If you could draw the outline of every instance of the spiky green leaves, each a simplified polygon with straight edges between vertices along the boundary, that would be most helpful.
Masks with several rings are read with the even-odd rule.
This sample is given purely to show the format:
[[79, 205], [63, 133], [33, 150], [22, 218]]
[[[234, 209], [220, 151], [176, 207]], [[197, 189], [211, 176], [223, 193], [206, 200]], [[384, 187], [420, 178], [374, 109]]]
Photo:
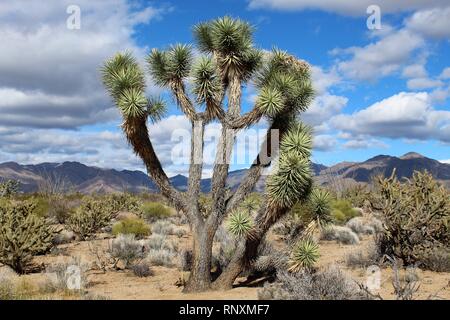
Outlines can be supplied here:
[[248, 23], [238, 19], [234, 19], [230, 17], [224, 17], [205, 23], [201, 23], [194, 28], [194, 35], [197, 41], [197, 45], [202, 52], [215, 54], [220, 69], [225, 76], [229, 76], [233, 74], [238, 76], [243, 80], [248, 79], [253, 72], [257, 69], [261, 62], [262, 54], [260, 50], [253, 48], [253, 42], [252, 38], [253, 32], [252, 28]]
[[319, 258], [320, 257], [318, 244], [311, 239], [303, 239], [298, 242], [294, 247], [292, 251], [289, 263], [290, 264], [289, 271], [294, 272], [298, 272], [302, 270], [309, 270], [313, 269]]
[[197, 98], [198, 103], [217, 102], [220, 96], [223, 89], [222, 86], [221, 81], [217, 75], [216, 72], [217, 69], [212, 59], [208, 57], [202, 57], [194, 67], [192, 72], [193, 82], [193, 91]]
[[321, 227], [331, 222], [332, 221], [331, 210], [332, 212], [331, 203], [331, 195], [327, 190], [319, 188], [314, 188], [311, 193], [309, 198], [308, 205], [310, 213], [311, 220], [316, 221], [319, 227]]
[[146, 112], [147, 100], [145, 96], [145, 78], [141, 69], [136, 61], [129, 52], [122, 54], [118, 54], [114, 57], [106, 62], [102, 69], [102, 74], [103, 82], [108, 91], [125, 117], [139, 117], [145, 115]]
[[155, 49], [153, 49], [147, 59], [150, 73], [158, 85], [164, 87], [170, 85], [171, 82], [175, 81], [179, 81], [188, 76], [191, 70], [192, 58], [192, 54], [191, 47], [187, 45], [178, 44], [173, 46], [168, 51], [162, 51]]
[[236, 237], [243, 237], [251, 234], [254, 227], [254, 223], [250, 215], [246, 212], [241, 210], [237, 210], [232, 213], [231, 214], [228, 221], [228, 231]]
[[307, 196], [311, 187], [312, 182], [310, 164], [309, 159], [304, 158], [292, 153], [288, 153], [286, 154], [281, 154], [280, 157], [278, 167], [278, 171], [267, 179], [267, 191], [270, 203], [279, 207], [292, 207], [297, 202], [301, 200]]
[[309, 66], [304, 62], [299, 60], [283, 51], [275, 50], [266, 59], [263, 65], [258, 71], [255, 83], [260, 90], [264, 90], [268, 88], [276, 89], [282, 94], [287, 111], [294, 112], [305, 111], [314, 96], [314, 92], [312, 87], [309, 70]]
[[120, 109], [122, 113], [130, 117], [139, 117], [144, 116], [146, 111], [145, 108], [148, 102], [145, 96], [142, 91], [136, 88], [127, 88], [122, 92], [117, 101], [117, 104]]
[[282, 152], [289, 153], [293, 153], [305, 158], [309, 158], [311, 156], [312, 146], [312, 129], [308, 126], [301, 123], [293, 123], [287, 132], [284, 136], [280, 143], [280, 145]]
[[206, 53], [211, 53], [218, 52], [225, 55], [232, 53], [236, 53], [244, 51], [251, 47], [252, 39], [252, 35], [253, 31], [251, 26], [246, 22], [239, 19], [236, 19], [226, 16], [221, 18], [197, 25], [194, 29], [194, 34], [196, 38], [199, 49]]
[[266, 88], [261, 89], [256, 105], [258, 109], [264, 114], [270, 117], [274, 117], [278, 114], [283, 111], [285, 101], [283, 95], [279, 90], [272, 88]]
[[311, 154], [312, 144], [311, 129], [303, 124], [292, 123], [287, 132], [282, 139], [280, 143], [280, 157], [278, 163], [278, 171], [268, 178], [267, 183], [267, 190], [270, 202], [275, 205], [281, 207], [292, 207], [296, 202], [304, 200], [309, 194], [312, 183], [310, 163], [309, 158]]
[[159, 97], [151, 97], [149, 101], [147, 109], [148, 116], [150, 120], [154, 123], [161, 120], [163, 118], [167, 111], [167, 107], [163, 99]]

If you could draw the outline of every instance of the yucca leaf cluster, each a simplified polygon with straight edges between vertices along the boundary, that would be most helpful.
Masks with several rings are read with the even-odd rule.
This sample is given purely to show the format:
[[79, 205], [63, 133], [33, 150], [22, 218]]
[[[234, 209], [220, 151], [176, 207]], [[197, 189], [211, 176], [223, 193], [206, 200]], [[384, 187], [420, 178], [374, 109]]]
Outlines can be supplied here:
[[303, 270], [312, 270], [320, 257], [318, 244], [312, 239], [302, 239], [296, 244], [292, 250], [289, 265], [290, 263], [289, 271], [293, 272], [297, 272]]
[[280, 155], [278, 163], [278, 170], [267, 179], [267, 192], [270, 202], [274, 205], [280, 207], [286, 207], [290, 208], [298, 202], [303, 200], [309, 195], [312, 185], [312, 179], [310, 158], [312, 147], [311, 129], [307, 126], [297, 123], [293, 123], [288, 130], [286, 134], [282, 139], [280, 145]]
[[231, 214], [228, 221], [228, 231], [236, 237], [242, 237], [250, 235], [254, 227], [254, 223], [252, 218], [249, 213], [242, 210], [237, 210]]

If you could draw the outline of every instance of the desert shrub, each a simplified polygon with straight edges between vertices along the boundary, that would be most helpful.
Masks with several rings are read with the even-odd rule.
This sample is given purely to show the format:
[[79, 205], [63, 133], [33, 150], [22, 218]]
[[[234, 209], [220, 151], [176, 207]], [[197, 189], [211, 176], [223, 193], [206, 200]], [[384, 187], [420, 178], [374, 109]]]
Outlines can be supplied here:
[[357, 235], [350, 229], [346, 227], [338, 226], [328, 226], [322, 230], [321, 235], [321, 240], [333, 241], [334, 240], [338, 242], [339, 243], [350, 245], [354, 245], [359, 243], [359, 239]]
[[169, 267], [173, 267], [175, 265], [173, 261], [176, 256], [176, 253], [168, 250], [157, 250], [151, 249], [148, 253], [147, 258], [152, 265]]
[[292, 251], [289, 263], [290, 265], [289, 271], [298, 272], [302, 270], [312, 270], [320, 257], [319, 252], [319, 248], [317, 243], [311, 239], [302, 239], [295, 245]]
[[124, 262], [126, 269], [132, 263], [145, 257], [145, 253], [143, 245], [138, 241], [135, 240], [135, 236], [132, 234], [125, 234], [127, 235], [120, 234], [116, 239], [112, 240], [110, 251], [110, 255], [118, 261], [120, 260]]
[[450, 249], [446, 248], [438, 247], [433, 250], [427, 255], [423, 256], [422, 263], [427, 266], [428, 269], [433, 271], [440, 272], [450, 272]]
[[32, 201], [35, 205], [34, 214], [42, 218], [45, 218], [49, 216], [50, 206], [51, 208], [51, 203], [50, 199], [42, 196], [36, 195], [31, 196], [33, 197], [29, 197], [29, 201]]
[[16, 202], [0, 207], [0, 262], [9, 266], [19, 273], [24, 273], [26, 268], [32, 259], [33, 255], [40, 254], [47, 252], [51, 249], [54, 230], [45, 219], [39, 218], [35, 213], [35, 203], [31, 202]]
[[358, 234], [374, 234], [383, 231], [383, 227], [381, 221], [373, 217], [367, 218], [369, 217], [356, 217], [351, 219], [346, 223], [346, 227], [350, 228], [353, 231]]
[[353, 208], [352, 204], [348, 201], [343, 199], [339, 199], [332, 202], [332, 215], [335, 221], [336, 222], [340, 224], [346, 223], [349, 220], [357, 216], [358, 216], [359, 212]]
[[344, 190], [341, 195], [341, 198], [346, 200], [354, 207], [362, 208], [366, 206], [366, 204], [372, 202], [373, 200], [373, 192], [369, 188], [367, 185], [363, 185], [357, 184], [359, 185], [351, 186], [349, 187]]
[[149, 265], [147, 264], [149, 263], [142, 262], [141, 263], [135, 264], [131, 266], [131, 269], [136, 276], [141, 277], [148, 277], [153, 275], [154, 274]]
[[91, 198], [86, 198], [80, 207], [76, 209], [75, 213], [69, 217], [67, 221], [67, 225], [69, 229], [73, 231], [77, 234], [84, 240], [91, 236], [102, 228], [108, 225], [108, 224], [112, 218], [112, 212], [109, 208], [104, 206], [104, 201], [98, 200]]
[[160, 203], [156, 202], [145, 202], [141, 205], [140, 209], [140, 213], [144, 219], [151, 221], [158, 220], [156, 219], [166, 218], [171, 216], [171, 209]]
[[122, 211], [126, 211], [131, 212], [138, 213], [142, 205], [141, 200], [137, 197], [131, 194], [127, 193], [115, 193], [108, 195], [102, 200], [111, 212], [112, 215]]
[[166, 220], [159, 220], [152, 224], [151, 229], [152, 233], [164, 235], [171, 235], [174, 233], [175, 227], [175, 226], [168, 221]]
[[162, 266], [172, 267], [174, 265], [173, 261], [177, 254], [176, 254], [178, 249], [176, 244], [172, 241], [164, 236], [160, 234], [153, 234], [145, 241], [144, 246], [148, 252], [147, 257], [148, 261], [153, 265]]
[[69, 217], [75, 212], [75, 207], [80, 204], [76, 201], [70, 201], [64, 197], [53, 197], [49, 203], [48, 212], [47, 216], [52, 219], [56, 221], [57, 223], [64, 224]]
[[449, 248], [450, 238], [450, 198], [448, 190], [437, 183], [429, 173], [415, 172], [412, 178], [402, 183], [396, 179], [395, 170], [390, 178], [379, 178], [378, 184], [381, 207], [381, 217], [385, 231], [377, 237], [377, 243], [382, 254], [401, 259], [405, 265], [412, 265], [420, 262], [424, 268], [430, 268], [428, 257], [432, 256], [434, 250], [441, 248]]
[[8, 180], [6, 181], [0, 181], [0, 198], [10, 198], [17, 194], [19, 192], [20, 186], [20, 182], [15, 180]]
[[176, 244], [172, 241], [164, 236], [159, 234], [152, 234], [149, 238], [145, 240], [144, 245], [147, 249], [160, 250], [165, 250], [174, 252], [178, 249]]
[[29, 300], [39, 298], [42, 293], [35, 285], [28, 280], [22, 278], [20, 279], [0, 279], [0, 301], [5, 300]]
[[113, 235], [117, 236], [119, 234], [134, 234], [137, 239], [139, 239], [149, 235], [150, 233], [150, 227], [143, 220], [134, 218], [128, 218], [116, 223], [113, 227], [112, 230]]
[[296, 273], [291, 273], [284, 271], [277, 272], [277, 281], [271, 284], [266, 283], [263, 288], [258, 291], [258, 298], [261, 300], [355, 300], [368, 299], [368, 296], [359, 288], [355, 282], [334, 265], [325, 269], [315, 272], [307, 271], [303, 271]]
[[60, 231], [54, 235], [52, 242], [55, 245], [57, 245], [69, 243], [75, 240], [76, 238], [75, 232], [66, 230], [62, 230]]
[[359, 267], [360, 268], [366, 268], [373, 265], [378, 265], [380, 261], [381, 257], [380, 253], [379, 253], [378, 249], [374, 243], [373, 243], [366, 248], [353, 251], [346, 255], [345, 259], [347, 267], [355, 268]]

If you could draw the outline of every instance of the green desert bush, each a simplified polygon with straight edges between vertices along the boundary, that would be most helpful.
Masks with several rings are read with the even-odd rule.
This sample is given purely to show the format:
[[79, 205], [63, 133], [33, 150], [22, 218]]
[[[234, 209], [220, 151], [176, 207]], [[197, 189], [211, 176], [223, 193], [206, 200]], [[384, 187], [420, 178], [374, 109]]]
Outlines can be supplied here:
[[47, 252], [51, 249], [54, 235], [54, 230], [45, 219], [39, 217], [35, 214], [36, 204], [32, 202], [11, 202], [0, 208], [0, 262], [11, 267], [18, 273], [24, 273], [33, 256]]
[[104, 206], [104, 202], [93, 198], [86, 198], [83, 202], [81, 206], [76, 209], [75, 213], [71, 215], [67, 221], [68, 228], [80, 236], [81, 239], [85, 240], [97, 232], [102, 228], [108, 225], [112, 218], [113, 213], [109, 208]]
[[332, 202], [332, 215], [336, 223], [343, 224], [344, 224], [351, 219], [359, 215], [359, 212], [353, 208], [352, 204], [348, 201], [343, 199], [339, 199]]
[[377, 243], [382, 254], [401, 259], [405, 265], [412, 265], [418, 263], [425, 268], [433, 268], [430, 260], [436, 249], [448, 250], [450, 242], [450, 192], [442, 186], [427, 172], [415, 172], [411, 178], [402, 183], [396, 179], [395, 170], [390, 178], [379, 178], [378, 184], [381, 207], [381, 217], [385, 231], [377, 237]]
[[134, 234], [137, 239], [139, 239], [149, 235], [150, 233], [150, 228], [144, 220], [136, 218], [128, 218], [116, 223], [112, 228], [112, 233], [116, 236], [119, 234]]
[[140, 210], [140, 212], [143, 218], [149, 220], [149, 221], [153, 221], [157, 219], [166, 218], [171, 216], [171, 209], [160, 203], [156, 202], [145, 202], [141, 205]]

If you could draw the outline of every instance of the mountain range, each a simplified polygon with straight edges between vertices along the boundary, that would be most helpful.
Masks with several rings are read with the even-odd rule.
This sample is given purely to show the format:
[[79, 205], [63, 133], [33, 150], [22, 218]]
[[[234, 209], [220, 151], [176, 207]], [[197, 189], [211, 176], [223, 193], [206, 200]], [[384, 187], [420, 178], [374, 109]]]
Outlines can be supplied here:
[[[21, 182], [21, 188], [23, 192], [35, 192], [43, 185], [50, 181], [54, 184], [63, 184], [78, 192], [85, 193], [105, 193], [118, 192], [126, 190], [132, 192], [140, 192], [144, 191], [157, 192], [157, 188], [151, 179], [142, 171], [138, 171], [107, 169], [90, 166], [77, 162], [51, 163], [44, 163], [33, 165], [23, 165], [13, 162], [0, 163], [0, 180], [14, 179]], [[322, 185], [339, 184], [364, 184], [369, 183], [372, 177], [379, 174], [390, 175], [395, 167], [397, 178], [410, 178], [415, 170], [421, 171], [426, 170], [432, 174], [435, 178], [450, 187], [450, 164], [445, 164], [414, 152], [410, 152], [400, 157], [385, 155], [380, 155], [362, 162], [343, 162], [330, 167], [313, 163], [312, 167], [316, 182]], [[227, 183], [231, 189], [235, 189], [245, 176], [247, 169], [229, 172]], [[176, 175], [169, 179], [178, 190], [186, 190], [188, 178], [182, 175]], [[202, 192], [210, 191], [211, 179], [203, 179], [201, 183]], [[258, 192], [264, 190], [265, 180], [263, 175], [254, 190]]]

